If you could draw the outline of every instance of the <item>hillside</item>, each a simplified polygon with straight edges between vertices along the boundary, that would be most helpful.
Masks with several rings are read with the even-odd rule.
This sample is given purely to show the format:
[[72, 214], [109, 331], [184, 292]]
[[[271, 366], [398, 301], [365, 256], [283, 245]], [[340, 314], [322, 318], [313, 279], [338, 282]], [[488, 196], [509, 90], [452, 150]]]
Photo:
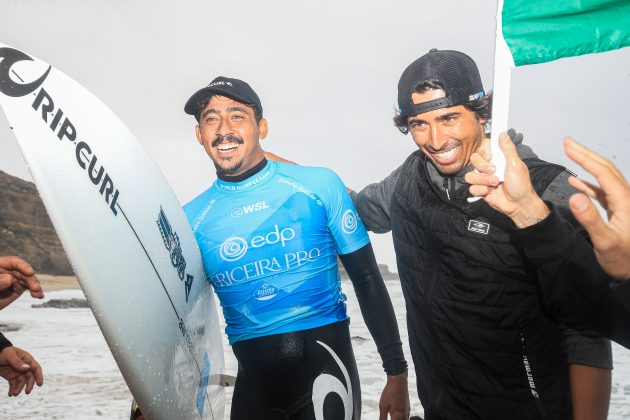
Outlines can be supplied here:
[[0, 255], [17, 255], [25, 259], [34, 267], [37, 272], [59, 275], [72, 275], [73, 271], [66, 256], [41, 200], [33, 183], [28, 182], [0, 171]]

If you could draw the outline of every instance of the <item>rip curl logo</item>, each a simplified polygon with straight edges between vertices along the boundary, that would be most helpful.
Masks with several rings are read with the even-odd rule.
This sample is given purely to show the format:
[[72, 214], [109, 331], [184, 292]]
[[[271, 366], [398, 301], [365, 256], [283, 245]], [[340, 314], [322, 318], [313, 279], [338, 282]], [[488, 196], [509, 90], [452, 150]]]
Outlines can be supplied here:
[[482, 97], [483, 97], [484, 93], [485, 92], [481, 91], [471, 95], [470, 94], [468, 100], [471, 101], [477, 100], [478, 99]]
[[354, 211], [349, 209], [344, 214], [342, 218], [342, 230], [347, 234], [351, 234], [355, 232], [358, 226], [358, 218]]
[[[43, 84], [51, 70], [50, 65], [43, 75], [36, 80], [30, 83], [25, 83], [20, 76], [10, 69], [14, 64], [20, 61], [34, 61], [31, 57], [21, 51], [6, 47], [0, 49], [0, 92], [10, 97], [20, 97], [25, 96], [33, 92]], [[14, 81], [10, 74], [13, 74], [21, 83]]]
[[188, 300], [194, 276], [185, 273], [186, 263], [180, 243], [179, 237], [176, 232], [174, 232], [162, 207], [160, 207], [160, 212], [158, 216], [157, 224], [166, 248], [170, 253], [171, 262], [173, 266], [177, 271], [179, 278], [183, 281], [185, 276], [185, 289], [186, 303]]
[[35, 112], [61, 142], [66, 140], [73, 144], [77, 163], [85, 172], [87, 176], [108, 205], [114, 215], [118, 216], [118, 204], [119, 192], [112, 178], [90, 146], [86, 141], [81, 141], [77, 129], [68, 116], [64, 115], [64, 111], [54, 100], [52, 96], [42, 86], [35, 95], [36, 90], [43, 84], [51, 70], [50, 65], [44, 74], [35, 81], [30, 83], [18, 83], [13, 80], [11, 73], [18, 79], [23, 80], [12, 68], [14, 64], [20, 61], [34, 61], [31, 57], [20, 51], [11, 48], [3, 47], [0, 51], [0, 92], [10, 97], [19, 97], [28, 95], [32, 93], [35, 97], [31, 107]]
[[220, 254], [221, 258], [225, 261], [231, 262], [236, 261], [243, 257], [247, 253], [248, 245], [246, 240], [240, 237], [230, 237], [224, 241], [220, 248]]
[[470, 231], [482, 234], [486, 234], [486, 236], [489, 232], [490, 226], [488, 223], [475, 220], [469, 220], [468, 229]]

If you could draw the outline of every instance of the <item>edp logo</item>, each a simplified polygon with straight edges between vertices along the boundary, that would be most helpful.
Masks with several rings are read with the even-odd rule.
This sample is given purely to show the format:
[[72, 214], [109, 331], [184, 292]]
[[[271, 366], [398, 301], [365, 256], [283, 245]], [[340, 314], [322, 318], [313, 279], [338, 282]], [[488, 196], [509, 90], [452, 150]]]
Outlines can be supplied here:
[[280, 229], [276, 223], [273, 230], [264, 235], [253, 236], [249, 242], [245, 239], [241, 237], [230, 237], [223, 242], [220, 248], [220, 257], [225, 261], [232, 262], [241, 259], [247, 252], [249, 248], [260, 248], [267, 245], [272, 245], [280, 243], [282, 247], [285, 247], [287, 242], [295, 238], [295, 230], [291, 228], [286, 228]]

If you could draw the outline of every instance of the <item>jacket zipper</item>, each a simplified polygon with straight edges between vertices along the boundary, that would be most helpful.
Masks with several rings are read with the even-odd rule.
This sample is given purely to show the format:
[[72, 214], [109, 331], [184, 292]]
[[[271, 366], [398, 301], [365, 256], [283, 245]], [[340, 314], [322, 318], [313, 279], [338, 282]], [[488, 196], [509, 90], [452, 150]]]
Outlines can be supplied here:
[[537, 409], [539, 413], [545, 420], [548, 416], [543, 403], [539, 394], [536, 388], [534, 378], [529, 361], [526, 354], [525, 347], [525, 336], [521, 331], [520, 335], [522, 347], [522, 359], [530, 390], [534, 400]]
[[446, 177], [444, 178], [443, 179], [443, 186], [446, 192], [447, 199], [450, 200], [451, 200], [450, 196], [449, 187], [449, 179], [450, 178]]

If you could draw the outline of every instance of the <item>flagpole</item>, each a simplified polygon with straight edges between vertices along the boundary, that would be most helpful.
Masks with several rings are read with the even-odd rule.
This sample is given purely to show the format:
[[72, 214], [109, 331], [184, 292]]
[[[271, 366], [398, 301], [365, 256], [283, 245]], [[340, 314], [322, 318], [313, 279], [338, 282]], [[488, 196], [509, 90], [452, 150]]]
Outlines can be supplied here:
[[505, 162], [503, 153], [499, 150], [498, 139], [500, 134], [508, 129], [509, 102], [512, 70], [515, 66], [511, 53], [503, 35], [502, 24], [502, 13], [504, 0], [498, 0], [497, 3], [495, 53], [493, 83], [493, 95], [491, 129], [492, 163], [497, 167], [496, 174], [502, 182], [504, 180]]

